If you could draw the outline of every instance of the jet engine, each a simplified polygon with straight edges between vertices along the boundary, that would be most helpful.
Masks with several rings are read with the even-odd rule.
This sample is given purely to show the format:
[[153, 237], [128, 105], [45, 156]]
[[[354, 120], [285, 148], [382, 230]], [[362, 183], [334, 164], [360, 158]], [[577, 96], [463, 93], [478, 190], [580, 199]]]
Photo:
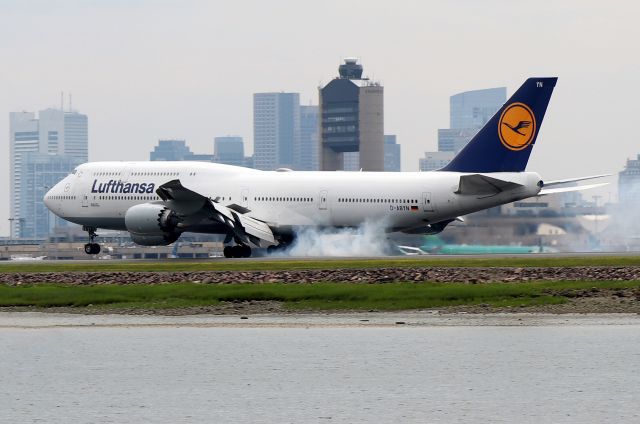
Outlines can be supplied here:
[[125, 225], [133, 241], [138, 244], [146, 246], [163, 245], [167, 245], [173, 243], [180, 236], [180, 232], [177, 227], [179, 219], [175, 212], [161, 205], [146, 203], [133, 206], [126, 211], [125, 216]]

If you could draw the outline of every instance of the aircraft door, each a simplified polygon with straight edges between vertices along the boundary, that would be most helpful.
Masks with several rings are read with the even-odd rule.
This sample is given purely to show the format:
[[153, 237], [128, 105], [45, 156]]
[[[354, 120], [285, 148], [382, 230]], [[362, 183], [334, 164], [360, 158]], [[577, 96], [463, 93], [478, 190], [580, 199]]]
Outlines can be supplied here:
[[321, 190], [319, 194], [319, 201], [318, 206], [319, 204], [319, 210], [327, 210], [328, 196], [328, 191], [326, 190]]
[[426, 212], [433, 212], [435, 209], [434, 204], [431, 197], [431, 193], [429, 192], [423, 192], [422, 195], [422, 199], [423, 211]]
[[246, 188], [242, 188], [241, 193], [241, 206], [247, 208], [248, 208], [249, 196], [249, 190]]
[[87, 208], [89, 203], [88, 199], [88, 195], [87, 194], [83, 194], [82, 198], [81, 205], [83, 208]]

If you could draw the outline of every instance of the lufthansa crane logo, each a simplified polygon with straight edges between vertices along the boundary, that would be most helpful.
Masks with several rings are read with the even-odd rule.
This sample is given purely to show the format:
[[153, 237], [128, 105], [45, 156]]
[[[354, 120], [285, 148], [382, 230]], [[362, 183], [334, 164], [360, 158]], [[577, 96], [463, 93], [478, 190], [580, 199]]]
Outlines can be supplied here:
[[535, 117], [531, 109], [526, 105], [522, 103], [513, 103], [506, 107], [501, 116], [498, 125], [498, 132], [500, 140], [505, 147], [511, 150], [517, 151], [522, 150], [529, 146], [533, 140], [536, 130], [536, 124]]

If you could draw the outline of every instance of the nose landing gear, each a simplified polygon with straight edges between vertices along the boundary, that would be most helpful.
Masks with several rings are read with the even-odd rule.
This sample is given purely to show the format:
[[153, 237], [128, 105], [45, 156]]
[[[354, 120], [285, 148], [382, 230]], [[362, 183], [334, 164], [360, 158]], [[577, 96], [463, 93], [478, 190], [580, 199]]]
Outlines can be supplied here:
[[100, 244], [94, 242], [97, 235], [96, 233], [97, 227], [83, 226], [83, 231], [87, 231], [89, 236], [89, 243], [85, 244], [84, 247], [85, 253], [90, 255], [99, 254], [101, 250]]

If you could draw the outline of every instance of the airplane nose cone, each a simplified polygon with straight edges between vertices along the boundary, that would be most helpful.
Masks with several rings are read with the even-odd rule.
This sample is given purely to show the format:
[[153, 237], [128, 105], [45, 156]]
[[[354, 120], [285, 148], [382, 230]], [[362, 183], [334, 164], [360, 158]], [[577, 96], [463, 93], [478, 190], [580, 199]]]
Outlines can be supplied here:
[[52, 198], [54, 191], [55, 187], [53, 187], [46, 193], [43, 199], [43, 202], [47, 208], [51, 210], [52, 208]]

